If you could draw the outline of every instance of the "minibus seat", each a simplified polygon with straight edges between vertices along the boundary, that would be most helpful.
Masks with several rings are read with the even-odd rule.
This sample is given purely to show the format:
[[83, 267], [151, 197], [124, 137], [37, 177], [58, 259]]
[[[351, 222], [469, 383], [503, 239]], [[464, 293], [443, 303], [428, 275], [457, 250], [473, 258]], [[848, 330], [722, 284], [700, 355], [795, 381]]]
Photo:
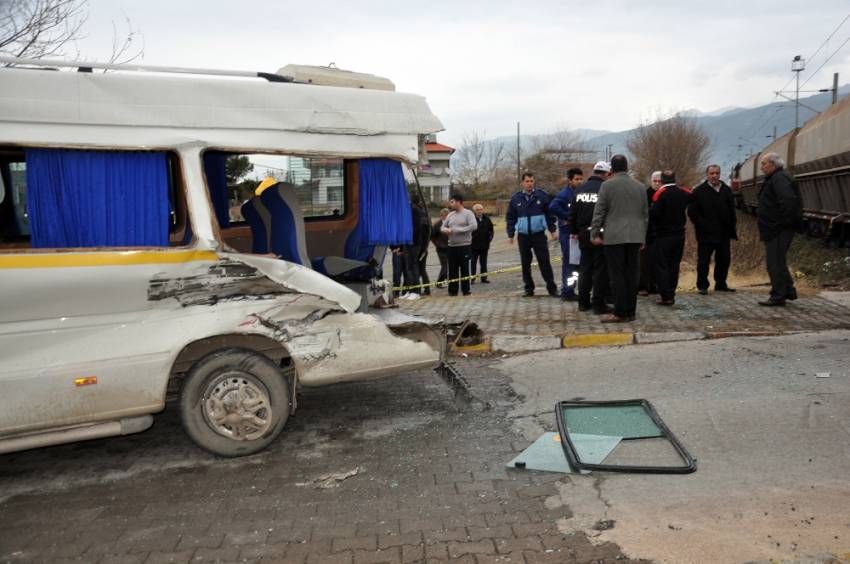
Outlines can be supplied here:
[[[338, 280], [355, 281], [368, 281], [375, 277], [376, 269], [382, 263], [371, 260], [377, 248], [369, 246], [368, 253], [364, 260], [359, 257], [344, 257], [330, 256], [316, 257], [311, 261], [307, 252], [303, 213], [297, 195], [292, 185], [281, 182], [264, 190], [259, 197], [259, 206], [254, 206], [259, 213], [263, 205], [268, 213], [270, 229], [269, 250], [285, 260], [309, 267], [327, 276]], [[349, 245], [346, 243], [346, 255], [349, 255]]]
[[241, 213], [249, 225], [252, 233], [252, 253], [259, 254], [264, 254], [269, 252], [270, 245], [271, 223], [270, 214], [259, 198], [255, 196], [245, 202], [241, 208]]
[[269, 241], [270, 251], [278, 255], [284, 260], [305, 266], [312, 267], [306, 248], [306, 242], [303, 213], [295, 191], [291, 186], [284, 183], [279, 183], [264, 190], [258, 199], [268, 212], [271, 226]]

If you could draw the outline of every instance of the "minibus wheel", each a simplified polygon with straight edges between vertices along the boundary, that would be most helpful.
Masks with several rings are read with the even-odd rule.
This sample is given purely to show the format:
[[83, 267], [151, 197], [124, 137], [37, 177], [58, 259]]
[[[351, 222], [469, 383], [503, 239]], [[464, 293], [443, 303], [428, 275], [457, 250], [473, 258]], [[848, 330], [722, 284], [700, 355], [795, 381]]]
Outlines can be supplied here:
[[180, 398], [181, 417], [185, 431], [193, 441], [203, 448], [219, 456], [234, 457], [251, 454], [266, 448], [283, 429], [290, 411], [290, 396], [286, 380], [279, 367], [265, 356], [247, 349], [227, 348], [208, 354], [193, 365], [183, 382]]

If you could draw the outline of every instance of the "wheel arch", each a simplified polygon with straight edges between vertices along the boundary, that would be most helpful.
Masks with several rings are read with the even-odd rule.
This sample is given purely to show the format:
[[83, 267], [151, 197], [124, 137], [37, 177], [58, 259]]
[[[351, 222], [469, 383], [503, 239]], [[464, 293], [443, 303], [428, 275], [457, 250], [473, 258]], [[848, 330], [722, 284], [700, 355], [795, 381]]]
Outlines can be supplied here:
[[223, 333], [197, 339], [186, 344], [177, 355], [171, 366], [169, 376], [166, 396], [169, 401], [178, 397], [183, 380], [186, 374], [196, 362], [214, 351], [230, 348], [240, 348], [250, 350], [266, 357], [284, 370], [284, 376], [288, 381], [288, 387], [294, 392], [296, 383], [295, 379], [291, 378], [290, 369], [294, 370], [290, 353], [285, 344], [265, 335], [248, 333]]

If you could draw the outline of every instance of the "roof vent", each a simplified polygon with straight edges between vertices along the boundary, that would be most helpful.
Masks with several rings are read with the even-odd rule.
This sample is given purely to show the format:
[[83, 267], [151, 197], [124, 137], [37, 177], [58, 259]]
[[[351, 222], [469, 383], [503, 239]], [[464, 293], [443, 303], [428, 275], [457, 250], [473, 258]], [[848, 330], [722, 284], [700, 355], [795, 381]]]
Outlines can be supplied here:
[[359, 73], [332, 67], [301, 65], [294, 65], [290, 64], [278, 70], [277, 74], [293, 77], [296, 82], [326, 86], [356, 88], [390, 91], [395, 91], [395, 84], [387, 78], [365, 73]]

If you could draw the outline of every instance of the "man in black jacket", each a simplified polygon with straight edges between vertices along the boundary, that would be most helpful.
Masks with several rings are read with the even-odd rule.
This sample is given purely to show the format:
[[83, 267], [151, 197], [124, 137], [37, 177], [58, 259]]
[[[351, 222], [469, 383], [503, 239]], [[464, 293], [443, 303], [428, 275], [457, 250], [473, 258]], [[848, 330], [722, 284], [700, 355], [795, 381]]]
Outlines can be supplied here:
[[793, 279], [787, 267], [786, 256], [795, 232], [802, 222], [802, 199], [796, 181], [784, 168], [785, 162], [775, 153], [768, 153], [760, 158], [760, 169], [766, 176], [758, 195], [757, 217], [760, 236], [765, 245], [767, 269], [770, 278], [771, 290], [769, 298], [758, 303], [764, 306], [784, 306], [786, 301], [798, 299]]
[[727, 279], [731, 258], [731, 240], [737, 239], [734, 197], [730, 188], [720, 180], [721, 170], [719, 165], [713, 164], [706, 168], [706, 180], [693, 190], [692, 201], [688, 209], [688, 215], [694, 225], [698, 244], [697, 277], [697, 288], [700, 294], [704, 295], [708, 293], [709, 283], [708, 276], [712, 253], [715, 261], [714, 270], [715, 292], [735, 292], [728, 286]]
[[593, 309], [594, 313], [601, 315], [613, 311], [605, 304], [605, 296], [611, 292], [603, 247], [591, 244], [590, 230], [599, 190], [602, 184], [610, 175], [610, 163], [601, 161], [594, 165], [594, 169], [587, 181], [578, 187], [570, 205], [567, 222], [570, 228], [571, 237], [578, 239], [581, 255], [579, 267], [578, 294], [578, 311], [586, 311]]
[[676, 185], [675, 171], [665, 169], [661, 174], [661, 186], [652, 197], [652, 204], [649, 211], [650, 221], [654, 235], [652, 250], [652, 261], [655, 279], [660, 297], [656, 303], [660, 305], [671, 306], [675, 303], [675, 294], [678, 282], [685, 239], [686, 211], [690, 198], [690, 192]]
[[[488, 271], [487, 266], [487, 259], [490, 246], [494, 236], [494, 228], [491, 219], [484, 212], [484, 207], [480, 204], [476, 204], [472, 207], [478, 225], [476, 229], [472, 234], [470, 268], [470, 274], [474, 276], [478, 265], [480, 265], [480, 271], [482, 275], [480, 279], [481, 283], [490, 283], [485, 275]], [[472, 283], [476, 283], [474, 277]]]

